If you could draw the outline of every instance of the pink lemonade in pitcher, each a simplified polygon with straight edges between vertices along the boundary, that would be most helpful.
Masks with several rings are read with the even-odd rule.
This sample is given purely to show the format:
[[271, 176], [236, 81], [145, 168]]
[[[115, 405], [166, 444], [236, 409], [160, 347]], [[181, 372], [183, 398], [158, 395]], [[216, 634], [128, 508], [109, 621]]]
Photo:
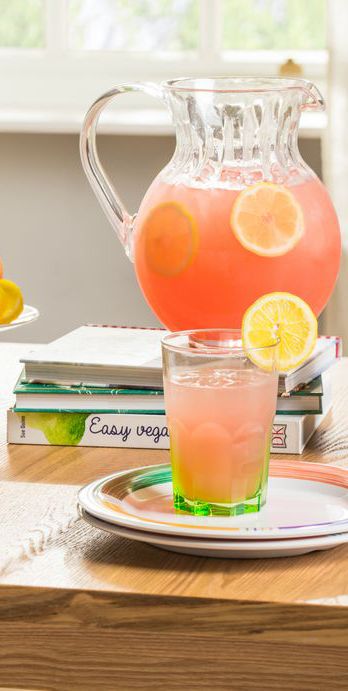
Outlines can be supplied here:
[[205, 513], [205, 505], [219, 504], [230, 507], [254, 497], [260, 501], [248, 510], [259, 510], [265, 498], [267, 479], [271, 432], [276, 400], [278, 375], [256, 370], [238, 370], [209, 367], [205, 366], [174, 373], [165, 379], [166, 408], [170, 435], [171, 459], [173, 478], [174, 500], [176, 508], [187, 510], [187, 503], [199, 504], [200, 508], [196, 513]]
[[152, 184], [143, 201], [137, 218], [135, 244], [135, 262], [138, 279], [147, 300], [163, 324], [172, 330], [218, 326], [239, 327], [245, 310], [261, 295], [277, 290], [291, 292], [304, 299], [318, 315], [332, 292], [338, 270], [340, 255], [340, 234], [336, 215], [326, 190], [317, 177], [311, 177], [297, 184], [284, 186], [272, 183], [255, 181], [242, 189], [201, 188], [182, 184], [172, 185], [163, 182], [159, 176]]
[[[172, 331], [199, 328], [218, 327], [240, 328], [243, 313], [261, 295], [276, 291], [292, 293], [307, 301], [317, 315], [323, 310], [333, 290], [339, 268], [340, 254], [340, 236], [337, 218], [326, 189], [302, 158], [298, 148], [298, 133], [301, 114], [305, 111], [324, 110], [323, 98], [314, 84], [300, 79], [245, 77], [178, 78], [161, 84], [123, 84], [103, 95], [92, 105], [86, 116], [81, 135], [81, 156], [86, 173], [97, 196], [135, 268], [139, 284], [148, 303], [161, 322]], [[172, 158], [150, 186], [136, 215], [129, 214], [100, 164], [96, 146], [96, 131], [99, 115], [110, 100], [130, 91], [142, 92], [158, 98], [169, 108], [176, 131], [176, 146]]]

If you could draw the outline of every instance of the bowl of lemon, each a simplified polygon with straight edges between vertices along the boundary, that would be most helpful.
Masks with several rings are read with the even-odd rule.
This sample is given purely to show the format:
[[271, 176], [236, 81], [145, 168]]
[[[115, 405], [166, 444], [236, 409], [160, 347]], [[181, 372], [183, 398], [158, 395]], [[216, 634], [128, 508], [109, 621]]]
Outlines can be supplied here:
[[26, 324], [30, 323], [37, 319], [39, 315], [39, 311], [34, 307], [24, 304], [21, 290], [16, 283], [3, 277], [3, 269], [1, 259], [0, 260], [0, 332], [14, 328]]

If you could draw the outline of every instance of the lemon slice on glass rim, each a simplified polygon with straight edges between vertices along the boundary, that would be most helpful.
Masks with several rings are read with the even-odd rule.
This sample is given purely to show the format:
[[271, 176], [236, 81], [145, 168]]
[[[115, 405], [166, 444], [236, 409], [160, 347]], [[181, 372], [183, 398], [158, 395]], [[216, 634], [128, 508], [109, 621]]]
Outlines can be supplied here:
[[267, 349], [267, 345], [279, 338], [279, 344], [277, 348], [277, 369], [282, 372], [294, 369], [307, 360], [313, 351], [317, 340], [317, 320], [310, 306], [298, 296], [285, 292], [274, 292], [262, 296], [253, 303], [245, 312], [242, 323], [242, 339], [243, 347], [248, 351], [248, 355], [253, 362], [263, 369], [269, 370], [273, 367], [274, 353], [272, 348]]

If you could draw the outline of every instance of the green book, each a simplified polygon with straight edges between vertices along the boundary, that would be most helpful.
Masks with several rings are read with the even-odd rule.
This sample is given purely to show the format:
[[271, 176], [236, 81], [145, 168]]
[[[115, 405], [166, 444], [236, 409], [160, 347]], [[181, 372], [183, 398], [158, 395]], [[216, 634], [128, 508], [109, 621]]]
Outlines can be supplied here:
[[[149, 389], [116, 387], [95, 387], [33, 383], [28, 383], [20, 378], [15, 387], [14, 392], [16, 396], [16, 408], [17, 412], [26, 411], [74, 411], [165, 414], [163, 389]], [[324, 389], [328, 398], [330, 391], [330, 375], [325, 373], [311, 382], [292, 392], [278, 396], [276, 414], [281, 415], [318, 414], [322, 413]]]
[[147, 389], [116, 387], [100, 387], [61, 385], [34, 383], [27, 383], [21, 376], [16, 385], [14, 391], [16, 398], [16, 407], [17, 411], [43, 410], [59, 410], [113, 412], [121, 412], [164, 413], [164, 400], [163, 389]]
[[308, 383], [291, 392], [278, 395], [277, 402], [277, 414], [281, 415], [316, 414], [323, 412], [323, 404], [324, 388], [327, 399], [331, 396], [331, 390], [330, 377], [329, 373], [325, 373]]

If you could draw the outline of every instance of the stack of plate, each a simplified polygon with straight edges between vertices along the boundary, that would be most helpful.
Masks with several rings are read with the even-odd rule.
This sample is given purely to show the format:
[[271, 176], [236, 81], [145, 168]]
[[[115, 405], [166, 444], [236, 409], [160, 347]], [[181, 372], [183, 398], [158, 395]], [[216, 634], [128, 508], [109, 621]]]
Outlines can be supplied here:
[[158, 465], [114, 474], [85, 486], [79, 493], [79, 507], [82, 517], [95, 527], [130, 539], [147, 543], [170, 551], [210, 557], [247, 558], [294, 556], [317, 550], [326, 550], [348, 541], [348, 471], [341, 468], [304, 462], [289, 463], [281, 461], [271, 461], [267, 504], [260, 512], [233, 517], [216, 517], [193, 516], [173, 511], [171, 473], [169, 465]]

